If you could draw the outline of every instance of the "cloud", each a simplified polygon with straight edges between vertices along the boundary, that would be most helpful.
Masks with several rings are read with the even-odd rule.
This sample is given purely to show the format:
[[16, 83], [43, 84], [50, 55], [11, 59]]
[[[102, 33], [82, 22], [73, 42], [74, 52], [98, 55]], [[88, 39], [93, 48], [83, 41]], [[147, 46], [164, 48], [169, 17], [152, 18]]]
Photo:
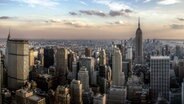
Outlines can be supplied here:
[[184, 18], [176, 18], [180, 21], [184, 21]]
[[79, 28], [84, 27], [91, 27], [92, 25], [86, 22], [78, 20], [68, 20], [54, 19], [48, 19], [50, 20], [45, 20], [45, 23], [48, 23], [50, 25], [51, 24], [59, 26], [65, 25], [66, 26], [79, 27]]
[[109, 13], [110, 16], [115, 17], [113, 16], [117, 16], [126, 15], [121, 11], [112, 11], [112, 9]]
[[180, 3], [180, 0], [159, 0], [157, 3], [161, 5], [170, 5], [178, 3]]
[[47, 7], [48, 7], [48, 8], [57, 6], [59, 3], [54, 0], [10, 0], [12, 1], [16, 1], [17, 2], [26, 4], [32, 7], [38, 6]]
[[93, 16], [106, 17], [110, 17], [123, 16], [127, 16], [131, 13], [133, 13], [133, 11], [129, 9], [125, 9], [125, 11], [123, 8], [122, 10], [114, 11], [116, 10], [111, 10], [107, 13], [102, 12], [104, 11], [94, 10], [81, 10], [77, 11], [80, 13], [74, 12], [69, 12], [70, 15], [74, 16], [83, 14]]
[[80, 3], [86, 6], [88, 6], [88, 4], [86, 2], [82, 1], [80, 1]]
[[13, 17], [5, 16], [1, 16], [0, 19], [5, 20], [9, 19], [13, 19]]
[[79, 12], [83, 14], [89, 15], [93, 15], [103, 17], [107, 16], [104, 12], [96, 10], [80, 10]]
[[69, 12], [70, 15], [75, 16], [79, 14], [75, 12]]
[[125, 9], [123, 10], [128, 9], [132, 9], [130, 7], [121, 1], [120, 3], [120, 1], [110, 0], [93, 0], [94, 2], [100, 4], [105, 5], [111, 10], [117, 11], [120, 10]]
[[184, 29], [184, 25], [177, 24], [173, 24], [169, 26], [173, 29]]
[[132, 10], [128, 9], [123, 10], [123, 9], [119, 11], [115, 11], [111, 10], [109, 13], [109, 15], [113, 17], [116, 16], [127, 16], [128, 14], [134, 12]]
[[120, 20], [119, 21], [109, 22], [108, 23], [108, 24], [113, 25], [121, 25], [125, 24], [125, 22]]
[[84, 22], [73, 20], [65, 20], [63, 21], [65, 25], [67, 25], [80, 28], [83, 27], [88, 27], [93, 26]]
[[128, 9], [123, 10], [127, 13], [132, 13], [133, 11], [129, 9]]
[[146, 3], [152, 1], [150, 0], [145, 0], [142, 2]]

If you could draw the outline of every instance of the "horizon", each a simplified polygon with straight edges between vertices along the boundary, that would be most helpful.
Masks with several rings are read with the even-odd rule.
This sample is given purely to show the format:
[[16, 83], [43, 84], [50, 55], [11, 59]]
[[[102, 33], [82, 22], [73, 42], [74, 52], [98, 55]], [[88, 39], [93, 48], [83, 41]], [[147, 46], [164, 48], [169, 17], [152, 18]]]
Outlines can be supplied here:
[[184, 1], [180, 0], [131, 0], [133, 1], [125, 0], [62, 0], [0, 0], [0, 12], [1, 10], [0, 19], [0, 38], [6, 38], [8, 34], [10, 27], [11, 31], [11, 35], [13, 38], [32, 39], [49, 39], [53, 40], [57, 39], [72, 40], [96, 40], [125, 39], [134, 38], [137, 27], [138, 17], [142, 18], [141, 19], [141, 28], [143, 32], [143, 38], [146, 39], [184, 39], [183, 35], [184, 33], [184, 15], [182, 14], [184, 11]]

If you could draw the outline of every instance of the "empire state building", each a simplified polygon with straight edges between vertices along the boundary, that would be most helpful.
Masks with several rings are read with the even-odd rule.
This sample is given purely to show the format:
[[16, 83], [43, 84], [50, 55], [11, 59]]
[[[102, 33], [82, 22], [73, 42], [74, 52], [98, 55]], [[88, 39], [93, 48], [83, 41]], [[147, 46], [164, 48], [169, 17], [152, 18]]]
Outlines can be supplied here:
[[143, 42], [142, 35], [142, 31], [140, 27], [140, 19], [139, 17], [138, 23], [138, 27], [136, 32], [135, 43], [135, 50], [136, 48], [135, 53], [135, 64], [143, 64]]

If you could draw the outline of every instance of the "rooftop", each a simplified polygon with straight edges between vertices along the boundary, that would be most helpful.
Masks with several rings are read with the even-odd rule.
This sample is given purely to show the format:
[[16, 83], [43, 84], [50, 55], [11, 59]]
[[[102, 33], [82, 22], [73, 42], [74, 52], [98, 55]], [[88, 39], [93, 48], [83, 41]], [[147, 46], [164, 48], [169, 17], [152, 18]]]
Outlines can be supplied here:
[[151, 59], [170, 59], [170, 57], [168, 56], [151, 56]]
[[42, 99], [43, 98], [36, 95], [32, 95], [34, 96], [29, 96], [31, 97], [27, 98], [33, 101], [38, 101]]

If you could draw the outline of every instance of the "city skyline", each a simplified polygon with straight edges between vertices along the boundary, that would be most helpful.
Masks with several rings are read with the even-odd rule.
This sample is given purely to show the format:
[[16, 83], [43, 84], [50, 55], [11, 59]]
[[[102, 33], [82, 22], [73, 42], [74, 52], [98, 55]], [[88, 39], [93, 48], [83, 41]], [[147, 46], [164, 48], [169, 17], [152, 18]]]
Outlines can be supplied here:
[[11, 29], [11, 37], [14, 38], [39, 39], [125, 39], [134, 38], [137, 25], [137, 20], [139, 16], [141, 19], [141, 26], [144, 32], [143, 33], [144, 38], [169, 39], [183, 39], [184, 27], [184, 15], [182, 14], [184, 11], [183, 6], [184, 2], [181, 0], [122, 0], [0, 0], [0, 12], [1, 10], [0, 19], [0, 38], [6, 38], [8, 34], [9, 28]]

